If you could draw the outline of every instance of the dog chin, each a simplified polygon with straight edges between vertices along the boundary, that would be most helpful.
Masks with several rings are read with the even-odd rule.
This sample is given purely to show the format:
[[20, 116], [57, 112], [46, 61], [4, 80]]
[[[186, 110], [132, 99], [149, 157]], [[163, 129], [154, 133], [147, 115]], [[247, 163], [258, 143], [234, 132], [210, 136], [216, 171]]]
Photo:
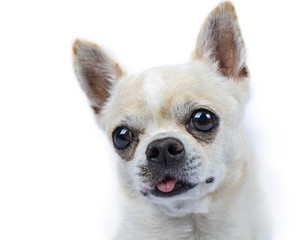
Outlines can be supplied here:
[[182, 217], [189, 214], [195, 213], [196, 205], [197, 202], [202, 198], [204, 194], [199, 196], [199, 186], [197, 186], [181, 194], [168, 197], [164, 197], [158, 196], [151, 194], [149, 196], [149, 200], [158, 206], [159, 209], [165, 214], [172, 217]]
[[196, 202], [195, 200], [175, 200], [177, 201], [173, 201], [166, 204], [160, 203], [162, 204], [157, 204], [159, 208], [164, 214], [169, 216], [172, 217], [183, 217], [190, 214], [194, 213], [195, 206]]

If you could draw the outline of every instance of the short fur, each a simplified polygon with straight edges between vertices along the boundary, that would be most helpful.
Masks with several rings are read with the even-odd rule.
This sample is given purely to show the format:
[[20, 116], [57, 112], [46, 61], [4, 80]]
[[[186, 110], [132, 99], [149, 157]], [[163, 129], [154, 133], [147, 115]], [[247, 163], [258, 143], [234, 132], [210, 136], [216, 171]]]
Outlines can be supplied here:
[[[73, 47], [73, 56], [76, 75], [91, 104], [100, 127], [104, 130], [112, 144], [112, 132], [119, 126], [125, 126], [130, 129], [135, 137], [127, 149], [121, 150], [115, 149], [117, 153], [118, 172], [124, 200], [123, 220], [117, 233], [115, 239], [163, 240], [196, 239], [202, 240], [269, 239], [264, 219], [259, 191], [257, 185], [254, 164], [242, 123], [244, 108], [248, 95], [249, 74], [247, 69], [244, 44], [233, 5], [228, 2], [223, 2], [209, 15], [200, 32], [192, 61], [186, 65], [162, 67], [146, 71], [136, 76], [127, 75], [115, 61], [99, 47], [92, 43], [76, 40]], [[197, 186], [186, 192], [170, 197], [158, 197], [150, 193], [156, 183], [163, 180], [164, 171], [169, 172], [171, 170], [152, 170], [147, 162], [145, 152], [150, 142], [167, 137], [180, 140], [185, 148], [185, 160], [181, 162], [182, 168], [175, 173], [182, 179]], [[218, 126], [210, 133], [203, 133], [190, 128], [188, 124], [194, 110], [205, 108], [218, 115]]]

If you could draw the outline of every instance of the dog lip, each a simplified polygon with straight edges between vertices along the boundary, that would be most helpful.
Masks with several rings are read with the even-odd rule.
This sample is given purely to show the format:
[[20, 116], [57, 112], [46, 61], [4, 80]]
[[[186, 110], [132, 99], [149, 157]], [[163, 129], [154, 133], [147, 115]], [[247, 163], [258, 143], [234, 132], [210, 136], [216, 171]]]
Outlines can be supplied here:
[[166, 198], [167, 197], [171, 197], [182, 194], [190, 190], [196, 186], [198, 184], [193, 184], [186, 182], [181, 181], [177, 181], [173, 190], [169, 192], [163, 192], [158, 189], [157, 186], [152, 190], [150, 192], [151, 194], [157, 197], [162, 197]]

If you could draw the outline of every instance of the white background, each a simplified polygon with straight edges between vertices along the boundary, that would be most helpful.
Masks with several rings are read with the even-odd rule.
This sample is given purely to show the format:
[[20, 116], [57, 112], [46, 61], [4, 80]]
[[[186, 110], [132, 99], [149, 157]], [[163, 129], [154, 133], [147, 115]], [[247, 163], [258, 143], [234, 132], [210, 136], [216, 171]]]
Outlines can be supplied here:
[[[109, 239], [113, 232], [118, 218], [118, 198], [113, 162], [110, 158], [109, 147], [103, 133], [97, 128], [85, 97], [78, 84], [73, 73], [71, 57], [71, 43], [78, 37], [95, 42], [107, 48], [129, 72], [136, 73], [148, 68], [166, 64], [179, 64], [188, 62], [194, 47], [199, 30], [206, 16], [220, 1], [216, 0], [204, 1], [199, 0], [181, 1], [172, 0], [128, 1], [31, 1], [1, 1], [0, 6], [0, 192], [0, 239], [58, 239]], [[260, 167], [261, 176], [273, 227], [273, 239], [280, 240], [300, 239], [299, 226], [300, 204], [299, 112], [300, 94], [299, 90], [300, 50], [299, 26], [300, 22], [300, 8], [296, 1], [272, 1], [246, 0], [234, 1], [248, 52], [248, 63], [252, 76], [252, 91], [245, 120]]]

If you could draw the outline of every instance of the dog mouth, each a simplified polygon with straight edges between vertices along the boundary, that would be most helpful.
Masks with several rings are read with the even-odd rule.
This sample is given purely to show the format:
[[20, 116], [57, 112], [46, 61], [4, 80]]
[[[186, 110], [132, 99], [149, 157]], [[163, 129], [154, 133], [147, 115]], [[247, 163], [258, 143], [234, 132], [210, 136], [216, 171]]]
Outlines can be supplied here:
[[181, 181], [176, 178], [168, 176], [162, 181], [157, 184], [156, 185], [154, 189], [150, 191], [151, 194], [158, 197], [170, 197], [184, 193], [193, 188], [197, 185], [186, 182]]

